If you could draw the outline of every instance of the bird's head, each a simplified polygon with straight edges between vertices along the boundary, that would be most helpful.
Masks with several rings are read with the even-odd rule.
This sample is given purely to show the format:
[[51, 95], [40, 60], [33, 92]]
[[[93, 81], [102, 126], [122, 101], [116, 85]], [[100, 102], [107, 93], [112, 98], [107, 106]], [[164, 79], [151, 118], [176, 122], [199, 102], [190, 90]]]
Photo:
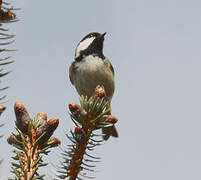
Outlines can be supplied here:
[[84, 57], [82, 56], [93, 55], [97, 55], [102, 58], [104, 57], [103, 52], [103, 47], [104, 37], [106, 33], [101, 34], [97, 32], [92, 32], [87, 35], [81, 40], [77, 46], [75, 53], [75, 60], [79, 61]]

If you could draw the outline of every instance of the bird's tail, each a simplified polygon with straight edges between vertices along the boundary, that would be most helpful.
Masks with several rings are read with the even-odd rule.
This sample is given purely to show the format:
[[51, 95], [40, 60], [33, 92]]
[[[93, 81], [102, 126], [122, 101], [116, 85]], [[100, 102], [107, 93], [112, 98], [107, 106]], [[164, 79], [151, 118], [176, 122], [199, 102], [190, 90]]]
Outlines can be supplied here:
[[113, 126], [102, 128], [102, 133], [104, 134], [103, 137], [104, 140], [108, 140], [110, 136], [116, 137], [120, 136], [118, 134], [118, 132], [115, 126], [113, 124]]
[[[109, 139], [110, 136], [115, 137], [119, 137], [119, 135], [116, 127], [115, 126], [116, 125], [111, 126], [102, 128], [103, 139], [105, 140], [105, 141]], [[111, 115], [111, 99], [109, 99], [109, 102], [108, 107], [110, 107], [110, 112], [109, 110], [108, 115]]]

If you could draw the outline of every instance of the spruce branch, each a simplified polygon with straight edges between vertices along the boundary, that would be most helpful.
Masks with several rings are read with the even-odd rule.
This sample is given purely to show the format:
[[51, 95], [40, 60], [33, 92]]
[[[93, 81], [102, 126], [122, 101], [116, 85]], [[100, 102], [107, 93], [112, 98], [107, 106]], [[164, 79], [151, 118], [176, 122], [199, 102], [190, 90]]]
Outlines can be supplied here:
[[[14, 42], [14, 38], [16, 36], [9, 33], [9, 29], [4, 27], [6, 23], [10, 23], [18, 21], [18, 19], [13, 11], [18, 9], [11, 7], [10, 8], [10, 4], [0, 0], [0, 54], [2, 54], [5, 52], [9, 52], [14, 50], [10, 49], [6, 48], [6, 47]], [[11, 71], [6, 70], [5, 72], [4, 67], [14, 62], [9, 55], [5, 57], [0, 57], [0, 83], [2, 83], [2, 78], [10, 73]], [[0, 103], [2, 104], [4, 99], [6, 98], [6, 95], [0, 95]], [[0, 87], [0, 91], [3, 91], [9, 88], [9, 86], [3, 86], [5, 87]], [[1, 106], [0, 109], [0, 116], [2, 113], [1, 108], [4, 106]], [[0, 127], [4, 126], [2, 125], [4, 124], [0, 124]], [[2, 135], [0, 132], [0, 137], [2, 137]], [[0, 162], [2, 162], [2, 159], [0, 159]], [[5, 107], [4, 108], [5, 110]]]
[[[8, 34], [9, 29], [4, 27], [6, 23], [11, 23], [15, 22], [19, 20], [16, 15], [13, 11], [18, 9], [11, 7], [10, 8], [10, 4], [0, 0], [0, 53], [13, 51], [15, 50], [5, 47], [15, 42], [14, 37], [16, 36], [9, 33]], [[3, 67], [14, 62], [9, 55], [5, 57], [0, 57], [0, 78], [1, 78], [5, 76], [11, 72], [12, 71], [5, 71]], [[0, 91], [2, 91], [8, 88], [8, 86], [2, 88], [0, 88]], [[1, 98], [0, 96], [0, 100], [2, 100], [7, 96], [2, 96]]]
[[[6, 107], [5, 106], [0, 106], [0, 117], [2, 113], [6, 110]], [[0, 139], [4, 135], [0, 134]], [[4, 124], [0, 124], [0, 127], [2, 127]], [[0, 162], [2, 162], [0, 161]], [[0, 164], [1, 164], [1, 163]]]
[[[4, 106], [0, 106], [0, 117], [1, 115], [6, 109], [6, 107]], [[2, 162], [4, 160], [0, 158], [0, 165]], [[0, 124], [0, 127], [4, 126], [4, 124]], [[1, 135], [0, 133], [0, 138], [3, 137], [2, 133]]]
[[94, 131], [102, 128], [112, 126], [118, 121], [116, 117], [111, 115], [110, 114], [109, 100], [105, 97], [105, 91], [103, 87], [98, 86], [95, 90], [93, 94], [89, 99], [83, 96], [80, 98], [80, 102], [81, 106], [77, 104], [73, 103], [69, 104], [70, 115], [72, 120], [75, 125], [74, 131], [71, 130], [69, 134], [66, 134], [67, 138], [71, 141], [72, 145], [68, 145], [68, 149], [63, 150], [62, 155], [64, 160], [61, 164], [61, 167], [59, 168], [57, 177], [60, 179], [72, 180], [85, 178], [89, 178], [94, 179], [94, 176], [87, 176], [85, 171], [94, 172], [93, 168], [95, 167], [94, 163], [100, 162], [100, 158], [90, 155], [90, 152], [94, 150], [94, 148], [102, 144], [103, 140], [102, 137], [105, 134], [95, 134]]
[[19, 163], [11, 162], [12, 167], [12, 171], [15, 175], [15, 179], [24, 180], [28, 180], [43, 179], [44, 175], [39, 175], [38, 170], [39, 168], [48, 164], [44, 163], [42, 159], [44, 153], [46, 155], [50, 152], [49, 149], [58, 146], [60, 143], [60, 139], [53, 137], [51, 137], [54, 132], [59, 124], [59, 118], [54, 118], [47, 121], [47, 113], [43, 112], [39, 112], [35, 118], [31, 119], [24, 105], [19, 102], [16, 102], [14, 107], [16, 118], [16, 123], [15, 121], [16, 126], [17, 134], [13, 134], [7, 138], [7, 142], [12, 145], [18, 150], [14, 150], [15, 156], [12, 158]]

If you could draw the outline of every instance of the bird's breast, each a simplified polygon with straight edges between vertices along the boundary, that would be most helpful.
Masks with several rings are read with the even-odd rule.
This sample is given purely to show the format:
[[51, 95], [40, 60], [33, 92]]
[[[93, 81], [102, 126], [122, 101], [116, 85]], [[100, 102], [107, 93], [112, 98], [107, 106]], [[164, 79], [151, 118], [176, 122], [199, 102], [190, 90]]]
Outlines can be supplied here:
[[79, 94], [82, 95], [91, 96], [96, 86], [100, 85], [104, 86], [106, 93], [106, 95], [111, 98], [114, 92], [114, 76], [110, 69], [107, 67], [102, 59], [98, 57], [95, 57], [91, 55], [86, 57], [75, 65], [76, 72], [75, 73], [75, 79], [74, 84]]

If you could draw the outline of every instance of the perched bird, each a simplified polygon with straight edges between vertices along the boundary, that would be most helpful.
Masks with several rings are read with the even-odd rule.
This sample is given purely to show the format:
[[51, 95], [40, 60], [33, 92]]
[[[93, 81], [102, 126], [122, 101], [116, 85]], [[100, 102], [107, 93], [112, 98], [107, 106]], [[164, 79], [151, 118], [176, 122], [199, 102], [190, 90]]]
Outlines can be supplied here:
[[[115, 87], [114, 76], [114, 70], [109, 60], [105, 57], [103, 53], [103, 49], [104, 37], [106, 33], [101, 34], [97, 32], [92, 32], [84, 37], [79, 43], [76, 48], [74, 61], [72, 63], [69, 69], [69, 75], [71, 82], [75, 87], [77, 91], [80, 96], [82, 95], [90, 97], [93, 93], [96, 87], [99, 85], [104, 86], [107, 98], [111, 101], [114, 91]], [[105, 141], [111, 136], [118, 137], [118, 133], [114, 125], [110, 127], [104, 128], [102, 130], [104, 135], [103, 137]]]

